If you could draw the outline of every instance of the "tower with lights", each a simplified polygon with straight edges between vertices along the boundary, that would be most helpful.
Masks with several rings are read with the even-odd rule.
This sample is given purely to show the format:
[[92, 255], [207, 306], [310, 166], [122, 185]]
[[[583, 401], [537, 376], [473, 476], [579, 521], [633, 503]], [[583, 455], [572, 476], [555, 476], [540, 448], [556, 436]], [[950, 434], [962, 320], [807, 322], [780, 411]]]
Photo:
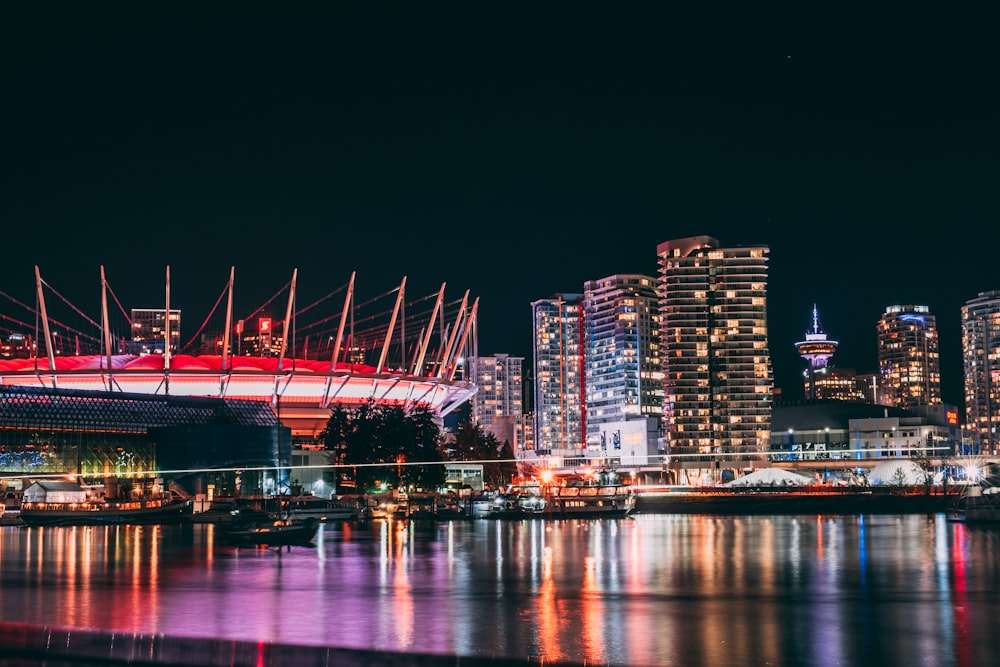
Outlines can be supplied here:
[[816, 382], [816, 370], [825, 368], [829, 360], [833, 355], [838, 345], [838, 341], [828, 339], [827, 335], [820, 327], [817, 307], [814, 303], [813, 312], [812, 328], [806, 334], [805, 340], [796, 343], [796, 348], [800, 356], [807, 360], [809, 364], [806, 370], [806, 399], [817, 399]]

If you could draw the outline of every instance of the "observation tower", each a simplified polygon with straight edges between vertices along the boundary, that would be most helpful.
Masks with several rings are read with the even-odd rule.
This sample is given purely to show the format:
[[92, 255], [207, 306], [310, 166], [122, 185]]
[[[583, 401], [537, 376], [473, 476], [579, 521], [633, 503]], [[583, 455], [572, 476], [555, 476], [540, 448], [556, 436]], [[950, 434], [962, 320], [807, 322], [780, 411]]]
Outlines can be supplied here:
[[827, 335], [820, 327], [817, 308], [814, 303], [813, 310], [812, 328], [806, 334], [805, 340], [796, 343], [796, 348], [800, 356], [810, 362], [806, 371], [807, 378], [806, 399], [817, 399], [815, 380], [816, 371], [826, 367], [829, 360], [833, 355], [838, 345], [838, 341], [828, 339]]

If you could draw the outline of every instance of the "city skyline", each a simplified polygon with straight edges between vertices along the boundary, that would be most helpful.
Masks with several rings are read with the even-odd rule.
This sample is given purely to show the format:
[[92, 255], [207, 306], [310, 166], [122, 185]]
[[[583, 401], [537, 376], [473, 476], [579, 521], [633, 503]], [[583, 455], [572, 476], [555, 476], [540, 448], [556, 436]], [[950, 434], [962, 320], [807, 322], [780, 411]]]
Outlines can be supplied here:
[[6, 91], [0, 114], [6, 128], [0, 219], [9, 251], [0, 268], [0, 290], [32, 304], [35, 264], [54, 287], [89, 314], [99, 313], [99, 266], [104, 266], [127, 308], [161, 306], [164, 267], [171, 266], [172, 302], [192, 325], [206, 315], [235, 265], [238, 303], [260, 305], [286, 283], [294, 270], [316, 292], [345, 283], [353, 270], [370, 295], [394, 287], [406, 275], [410, 295], [432, 294], [446, 281], [449, 296], [479, 296], [479, 353], [531, 357], [531, 302], [559, 293], [581, 293], [585, 282], [630, 272], [656, 276], [656, 245], [666, 240], [706, 234], [726, 245], [769, 246], [768, 324], [775, 382], [787, 400], [802, 397], [805, 364], [796, 351], [817, 305], [824, 330], [840, 343], [831, 365], [876, 371], [876, 322], [889, 305], [925, 305], [936, 316], [941, 342], [943, 400], [961, 407], [960, 307], [981, 292], [1000, 288], [993, 260], [998, 235], [996, 91], [997, 59], [964, 25], [960, 40], [937, 30], [933, 40], [874, 30], [845, 40], [836, 23], [802, 30], [787, 16], [763, 16], [733, 32], [714, 24], [710, 40], [668, 10], [616, 14], [532, 10], [531, 19], [473, 9], [438, 17], [420, 10], [345, 5], [293, 11], [146, 8], [105, 15], [91, 7], [48, 13], [29, 7], [7, 10], [0, 81]]

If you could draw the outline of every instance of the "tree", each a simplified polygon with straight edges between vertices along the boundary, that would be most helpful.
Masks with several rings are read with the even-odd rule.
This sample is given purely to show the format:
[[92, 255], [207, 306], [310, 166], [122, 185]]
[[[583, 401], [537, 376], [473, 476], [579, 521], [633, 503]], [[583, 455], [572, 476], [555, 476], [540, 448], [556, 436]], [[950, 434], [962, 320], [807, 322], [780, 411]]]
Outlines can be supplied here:
[[483, 481], [486, 486], [501, 486], [510, 481], [517, 471], [512, 448], [508, 440], [501, 444], [493, 433], [486, 432], [469, 418], [459, 422], [456, 432], [454, 446], [450, 451], [450, 459], [457, 461], [497, 461], [497, 463], [483, 463]]
[[435, 488], [443, 483], [445, 475], [439, 450], [440, 432], [430, 408], [416, 407], [408, 412], [398, 405], [377, 405], [372, 399], [360, 405], [349, 408], [339, 405], [334, 408], [320, 437], [327, 451], [331, 464], [349, 466], [359, 492], [376, 487], [383, 483], [399, 487], [405, 484], [412, 487]]

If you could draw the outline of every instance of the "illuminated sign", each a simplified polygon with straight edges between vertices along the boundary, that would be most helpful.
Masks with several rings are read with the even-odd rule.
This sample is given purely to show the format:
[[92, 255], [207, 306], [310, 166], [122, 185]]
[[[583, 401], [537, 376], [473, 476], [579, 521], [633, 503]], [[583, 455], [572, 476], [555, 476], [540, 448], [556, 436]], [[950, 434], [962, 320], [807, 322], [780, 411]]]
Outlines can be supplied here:
[[260, 318], [258, 322], [258, 329], [259, 333], [269, 333], [271, 330], [271, 318]]
[[945, 414], [946, 416], [946, 420], [949, 425], [956, 425], [958, 422], [958, 415], [957, 410], [947, 410]]

